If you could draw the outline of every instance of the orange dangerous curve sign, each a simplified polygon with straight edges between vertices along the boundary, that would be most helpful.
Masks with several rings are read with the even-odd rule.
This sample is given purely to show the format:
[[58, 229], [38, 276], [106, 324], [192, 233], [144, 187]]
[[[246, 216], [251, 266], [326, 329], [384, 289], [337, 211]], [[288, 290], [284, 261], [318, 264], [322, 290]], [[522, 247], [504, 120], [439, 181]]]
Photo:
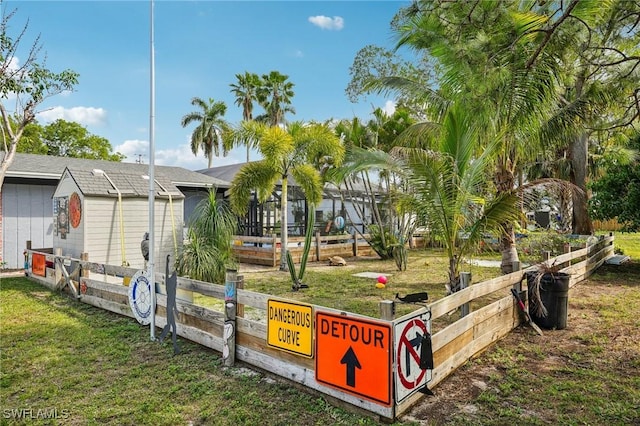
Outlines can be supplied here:
[[316, 365], [315, 372], [317, 381], [323, 384], [331, 386], [379, 404], [391, 406], [392, 352], [391, 325], [387, 323], [317, 311], [316, 316]]

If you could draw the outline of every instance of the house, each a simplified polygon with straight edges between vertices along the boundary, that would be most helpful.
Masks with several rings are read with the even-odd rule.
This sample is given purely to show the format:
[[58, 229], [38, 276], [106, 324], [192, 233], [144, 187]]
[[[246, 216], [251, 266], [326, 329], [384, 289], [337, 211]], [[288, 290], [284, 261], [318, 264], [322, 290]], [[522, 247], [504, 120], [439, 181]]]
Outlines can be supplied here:
[[[54, 237], [56, 230], [54, 220], [54, 195], [65, 170], [77, 171], [101, 170], [109, 176], [123, 175], [140, 177], [148, 174], [149, 166], [144, 164], [124, 163], [63, 157], [58, 157], [29, 154], [16, 154], [14, 161], [9, 168], [0, 192], [0, 262], [3, 268], [12, 269], [22, 268], [24, 264], [23, 252], [26, 247], [26, 241], [31, 241], [33, 248], [54, 248]], [[154, 166], [154, 179], [164, 185], [175, 187], [182, 195], [181, 228], [187, 222], [197, 204], [206, 194], [211, 187], [223, 192], [229, 188], [229, 182], [214, 178], [179, 167], [165, 166]], [[143, 235], [138, 228], [132, 231], [139, 244]], [[148, 214], [139, 212], [140, 216]], [[146, 186], [148, 195], [148, 180]], [[114, 244], [119, 244], [115, 239]]]
[[[343, 198], [339, 189], [330, 184], [325, 184], [323, 199], [316, 209], [315, 230], [325, 234], [346, 232], [350, 234], [357, 230], [364, 233], [366, 224], [359, 218], [363, 216], [366, 222], [371, 216], [371, 210], [369, 200], [362, 197], [363, 188], [356, 185], [355, 190], [351, 191], [353, 198]], [[250, 204], [249, 210], [241, 227], [240, 234], [251, 236], [265, 236], [280, 233], [280, 215], [281, 183], [277, 182], [276, 189], [265, 203], [259, 203], [255, 195]], [[289, 235], [296, 236], [304, 235], [306, 230], [306, 221], [308, 205], [302, 191], [293, 178], [289, 176], [288, 183], [288, 215], [287, 219]], [[231, 182], [244, 163], [199, 170], [197, 172], [224, 181]], [[361, 211], [360, 216], [355, 210]]]

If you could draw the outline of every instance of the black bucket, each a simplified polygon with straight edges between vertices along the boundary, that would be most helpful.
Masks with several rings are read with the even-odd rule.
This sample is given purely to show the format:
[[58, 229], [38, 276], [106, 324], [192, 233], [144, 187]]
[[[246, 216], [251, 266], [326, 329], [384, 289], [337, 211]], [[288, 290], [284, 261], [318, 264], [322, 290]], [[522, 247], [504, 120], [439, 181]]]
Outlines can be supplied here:
[[526, 272], [528, 290], [527, 295], [529, 302], [529, 313], [533, 321], [541, 327], [548, 329], [563, 329], [567, 327], [568, 305], [568, 295], [570, 278], [569, 274], [558, 272], [553, 273], [549, 272], [544, 273], [540, 279], [539, 285], [540, 293], [540, 299], [547, 312], [547, 316], [539, 315], [534, 295], [534, 291], [539, 273], [535, 272]]

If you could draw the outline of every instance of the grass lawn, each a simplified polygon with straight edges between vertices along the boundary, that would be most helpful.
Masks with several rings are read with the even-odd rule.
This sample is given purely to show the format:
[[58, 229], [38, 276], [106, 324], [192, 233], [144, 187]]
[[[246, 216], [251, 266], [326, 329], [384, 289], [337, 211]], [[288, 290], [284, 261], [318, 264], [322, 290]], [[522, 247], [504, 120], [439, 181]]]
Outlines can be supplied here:
[[[220, 354], [179, 338], [182, 354], [173, 357], [171, 344], [160, 345], [149, 340], [149, 330], [133, 320], [83, 304], [49, 290], [24, 278], [3, 278], [1, 284], [0, 340], [1, 344], [0, 386], [1, 424], [144, 425], [185, 425], [189, 424], [220, 425], [369, 425], [376, 424], [372, 419], [344, 411], [329, 404], [325, 399], [302, 391], [291, 385], [242, 368], [226, 368], [222, 366]], [[44, 419], [57, 414], [58, 420]]]
[[[163, 345], [149, 341], [149, 331], [132, 320], [75, 301], [23, 278], [3, 278], [0, 285], [0, 424], [143, 425], [205, 424], [224, 425], [359, 425], [377, 424], [373, 419], [336, 408], [323, 397], [247, 369], [222, 367], [220, 354], [179, 338], [182, 354], [173, 357], [171, 343]], [[640, 262], [636, 261], [622, 267], [605, 266], [570, 295], [568, 329], [550, 332], [541, 337], [522, 326], [435, 388], [436, 397], [426, 398], [396, 424], [610, 424], [615, 425], [640, 424], [640, 317]], [[293, 293], [288, 273], [278, 272], [245, 273], [245, 288], [378, 317], [380, 301], [416, 291], [428, 291], [432, 301], [442, 297], [447, 276], [441, 252], [410, 251], [408, 271], [397, 272], [393, 261], [359, 260], [344, 267], [330, 267], [325, 264], [310, 264], [305, 280], [311, 288]], [[616, 245], [637, 260], [638, 234], [616, 234]], [[466, 265], [475, 282], [499, 275], [498, 269]], [[365, 271], [387, 274], [389, 282], [385, 289], [375, 289], [376, 278], [358, 278], [352, 274]], [[416, 307], [409, 305], [397, 305], [399, 315]], [[55, 414], [58, 420], [44, 418]]]

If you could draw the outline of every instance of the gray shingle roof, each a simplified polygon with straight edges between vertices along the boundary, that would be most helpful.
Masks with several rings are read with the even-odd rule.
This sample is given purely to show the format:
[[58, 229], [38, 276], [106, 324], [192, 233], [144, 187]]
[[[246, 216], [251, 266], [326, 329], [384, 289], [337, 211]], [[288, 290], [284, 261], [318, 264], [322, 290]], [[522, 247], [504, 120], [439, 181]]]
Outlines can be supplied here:
[[[96, 169], [89, 170], [73, 169], [66, 169], [82, 193], [86, 196], [98, 196], [117, 197], [119, 191], [122, 197], [147, 197], [149, 193], [149, 180], [144, 178], [141, 174], [124, 173], [120, 171], [110, 172], [101, 172]], [[166, 198], [170, 195], [175, 198], [184, 198], [184, 196], [178, 189], [167, 177], [161, 174], [154, 174], [156, 197], [161, 197]]]
[[[112, 162], [103, 160], [96, 160], [26, 154], [18, 153], [8, 170], [6, 177], [20, 177], [58, 180], [66, 168], [83, 170], [102, 169], [110, 175], [118, 173], [130, 174], [139, 176], [148, 174], [149, 166], [144, 164]], [[156, 166], [154, 168], [154, 177], [164, 176], [177, 187], [208, 187], [229, 188], [231, 182], [179, 167], [169, 166]], [[4, 156], [4, 152], [0, 152], [0, 157]]]

